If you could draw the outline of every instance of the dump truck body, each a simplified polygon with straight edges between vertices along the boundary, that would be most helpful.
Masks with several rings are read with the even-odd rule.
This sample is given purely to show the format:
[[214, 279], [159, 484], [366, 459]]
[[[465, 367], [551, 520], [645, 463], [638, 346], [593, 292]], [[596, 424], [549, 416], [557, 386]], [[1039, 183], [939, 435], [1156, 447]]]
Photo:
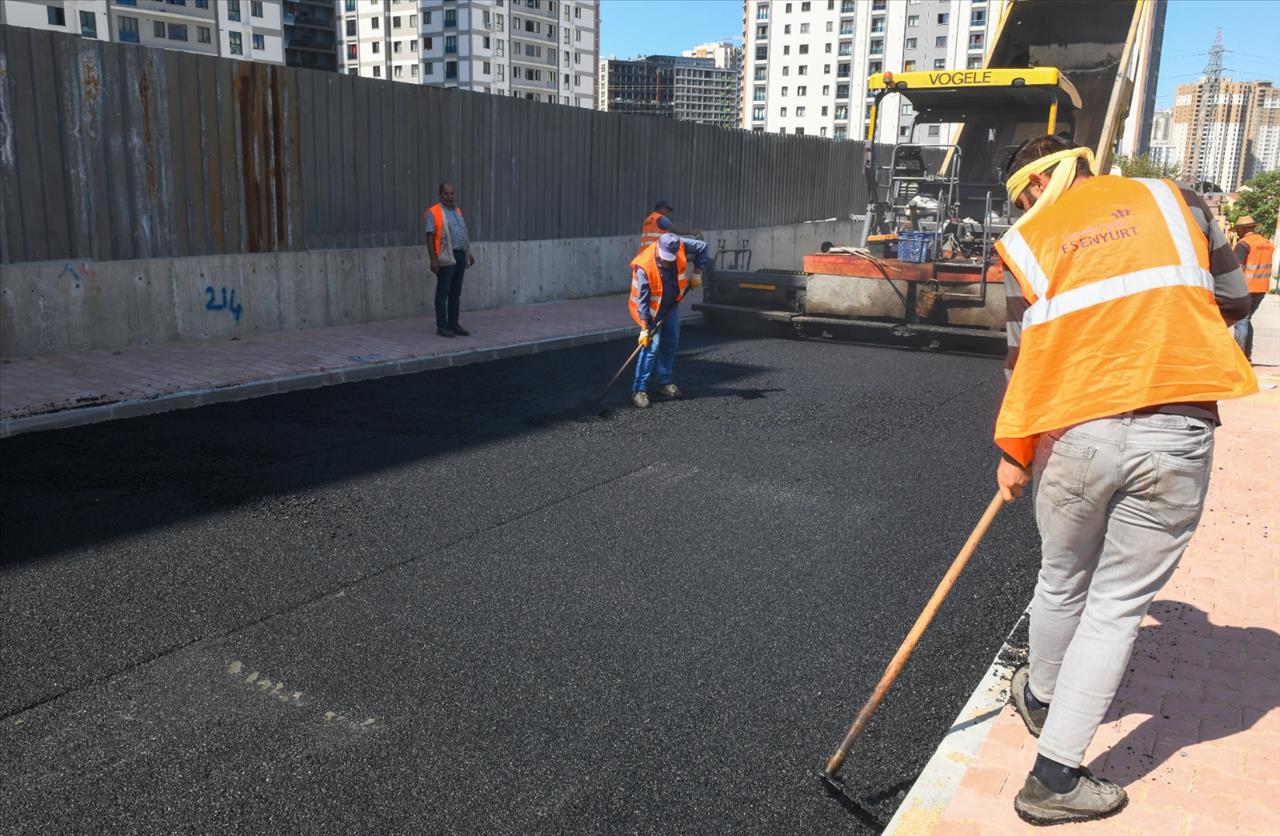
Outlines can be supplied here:
[[731, 318], [790, 323], [798, 332], [839, 327], [900, 336], [953, 334], [966, 338], [1004, 339], [1005, 303], [1002, 276], [992, 246], [1011, 221], [1004, 184], [1008, 155], [1022, 142], [1037, 135], [1064, 133], [1095, 152], [1101, 170], [1106, 171], [1132, 95], [1133, 49], [1142, 15], [1148, 13], [1145, 0], [1016, 0], [1007, 9], [983, 69], [877, 74], [867, 81], [877, 107], [895, 105], [893, 93], [911, 100], [916, 112], [914, 126], [943, 123], [962, 125], [949, 146], [928, 146], [900, 143], [888, 154], [873, 151], [864, 175], [872, 198], [859, 239], [803, 258], [803, 265], [778, 265], [770, 271], [717, 270], [699, 307], [712, 323]]

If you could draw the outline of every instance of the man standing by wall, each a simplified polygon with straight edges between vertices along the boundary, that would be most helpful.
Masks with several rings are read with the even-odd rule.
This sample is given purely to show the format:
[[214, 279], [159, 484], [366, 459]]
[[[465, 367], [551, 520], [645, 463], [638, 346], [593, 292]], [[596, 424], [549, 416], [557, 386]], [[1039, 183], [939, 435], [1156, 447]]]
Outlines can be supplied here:
[[424, 212], [425, 227], [431, 271], [438, 278], [434, 300], [438, 335], [446, 337], [469, 336], [470, 332], [460, 326], [459, 322], [461, 289], [466, 269], [476, 262], [470, 251], [467, 229], [461, 211], [455, 207], [455, 191], [452, 183], [444, 182], [438, 188], [439, 201]]
[[1011, 376], [996, 425], [996, 441], [1004, 453], [996, 477], [1005, 500], [1018, 498], [1035, 472], [1034, 509], [1042, 543], [1042, 560], [1030, 618], [1030, 664], [1014, 671], [1010, 699], [1039, 744], [1037, 759], [1014, 803], [1019, 816], [1035, 825], [1089, 820], [1117, 813], [1128, 801], [1124, 790], [1081, 767], [1085, 752], [1119, 688], [1139, 627], [1152, 599], [1172, 574], [1199, 521], [1209, 483], [1218, 400], [1256, 393], [1256, 376], [1224, 327], [1249, 311], [1243, 276], [1225, 237], [1198, 196], [1167, 181], [1091, 175], [1092, 154], [1054, 137], [1039, 137], [1024, 144], [1010, 160], [1009, 196], [1026, 213], [996, 245], [1009, 274]]
[[[642, 349], [638, 358], [631, 400], [634, 406], [642, 409], [651, 406], [647, 388], [656, 366], [658, 393], [668, 398], [679, 397], [680, 391], [673, 382], [674, 363], [679, 339], [678, 304], [689, 286], [701, 286], [700, 271], [708, 262], [706, 242], [695, 240], [682, 241], [675, 233], [664, 233], [656, 242], [645, 247], [631, 262], [631, 288], [629, 308], [632, 317], [641, 329], [638, 341]], [[686, 280], [685, 269], [691, 258], [696, 272], [692, 279]]]
[[1235, 227], [1239, 240], [1235, 247], [1235, 254], [1243, 269], [1245, 281], [1250, 295], [1249, 315], [1234, 325], [1234, 335], [1246, 357], [1251, 360], [1254, 334], [1252, 319], [1270, 287], [1272, 276], [1272, 262], [1275, 246], [1256, 231], [1257, 223], [1248, 215], [1238, 218]]
[[669, 232], [685, 238], [702, 238], [702, 231], [686, 229], [677, 226], [671, 221], [670, 216], [674, 210], [666, 200], [659, 200], [655, 205], [654, 210], [646, 218], [642, 225], [642, 231], [639, 248], [640, 250], [649, 245], [657, 242], [658, 238], [665, 233]]

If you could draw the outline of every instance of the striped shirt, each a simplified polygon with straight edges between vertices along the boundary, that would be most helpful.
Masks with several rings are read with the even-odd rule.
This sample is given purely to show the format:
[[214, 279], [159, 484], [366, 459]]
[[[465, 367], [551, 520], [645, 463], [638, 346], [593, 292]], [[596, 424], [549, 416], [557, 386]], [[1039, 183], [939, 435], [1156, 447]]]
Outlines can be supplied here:
[[[1199, 194], [1189, 189], [1179, 188], [1180, 192], [1198, 227], [1207, 239], [1210, 253], [1209, 271], [1213, 274], [1215, 300], [1224, 320], [1224, 326], [1244, 318], [1249, 314], [1250, 298], [1240, 264], [1223, 232], [1213, 220], [1212, 213]], [[1023, 319], [1029, 305], [1012, 273], [1004, 266], [1004, 284], [1007, 302], [1006, 324], [1008, 348], [1005, 364], [1006, 377], [1012, 376], [1020, 348]], [[1144, 411], [1178, 414], [1218, 421], [1217, 402], [1169, 404], [1150, 407]]]

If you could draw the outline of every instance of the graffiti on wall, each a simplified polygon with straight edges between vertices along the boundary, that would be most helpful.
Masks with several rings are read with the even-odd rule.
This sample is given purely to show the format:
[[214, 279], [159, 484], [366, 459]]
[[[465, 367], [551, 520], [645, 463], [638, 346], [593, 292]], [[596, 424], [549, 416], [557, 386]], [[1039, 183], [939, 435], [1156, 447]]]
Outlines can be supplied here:
[[224, 286], [220, 288], [220, 297], [213, 286], [207, 286], [204, 291], [207, 298], [205, 308], [210, 311], [228, 311], [237, 323], [240, 321], [243, 306], [236, 302], [236, 292], [234, 288], [230, 289]]

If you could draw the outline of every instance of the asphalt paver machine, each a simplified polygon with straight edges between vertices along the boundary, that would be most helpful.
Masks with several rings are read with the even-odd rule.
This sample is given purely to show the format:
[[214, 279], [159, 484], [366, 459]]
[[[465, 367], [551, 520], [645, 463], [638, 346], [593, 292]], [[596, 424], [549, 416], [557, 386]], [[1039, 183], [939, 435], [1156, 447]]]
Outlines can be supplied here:
[[[1008, 7], [984, 68], [878, 73], [868, 79], [869, 124], [863, 175], [869, 200], [854, 239], [802, 257], [804, 265], [749, 271], [718, 268], [707, 282], [699, 308], [712, 326], [735, 321], [785, 323], [799, 334], [817, 333], [861, 338], [880, 334], [929, 343], [950, 336], [994, 344], [1003, 343], [1006, 312], [1002, 274], [992, 246], [1017, 214], [1008, 204], [1004, 184], [1008, 157], [1022, 142], [1037, 135], [1058, 134], [1092, 148], [1104, 172], [1128, 111], [1137, 64], [1134, 46], [1146, 15], [1155, 13], [1146, 0], [1018, 0]], [[907, 138], [888, 149], [875, 143], [880, 108], [899, 104], [908, 101], [915, 115]], [[957, 126], [949, 144], [931, 144], [918, 141], [930, 126]]]

